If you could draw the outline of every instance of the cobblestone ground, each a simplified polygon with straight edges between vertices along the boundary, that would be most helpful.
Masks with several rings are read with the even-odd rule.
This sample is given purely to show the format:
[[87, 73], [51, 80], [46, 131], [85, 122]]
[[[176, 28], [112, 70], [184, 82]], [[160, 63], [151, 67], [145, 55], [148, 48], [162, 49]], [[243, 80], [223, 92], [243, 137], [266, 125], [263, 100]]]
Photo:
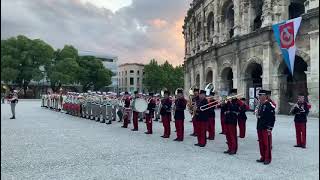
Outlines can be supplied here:
[[[315, 118], [309, 118], [307, 130], [307, 149], [294, 148], [295, 140], [295, 133], [292, 117], [278, 115], [273, 135], [273, 162], [267, 166], [254, 161], [259, 158], [259, 154], [256, 130], [256, 120], [252, 113], [248, 113], [249, 118], [247, 122], [247, 134], [245, 139], [239, 139], [239, 149], [237, 154], [233, 156], [222, 154], [227, 147], [225, 137], [221, 134], [220, 121], [216, 121], [216, 140], [207, 142], [208, 144], [204, 149], [193, 145], [197, 140], [189, 135], [193, 129], [190, 121], [190, 114], [185, 122], [185, 142], [174, 142], [175, 133], [168, 139], [161, 138], [163, 127], [158, 121], [153, 123], [154, 135], [143, 134], [146, 130], [145, 124], [140, 122], [138, 132], [134, 132], [127, 129], [120, 128], [121, 123], [114, 123], [110, 126], [92, 121], [75, 117], [41, 108], [40, 101], [21, 101], [17, 105], [17, 119], [10, 120], [10, 109], [9, 104], [1, 104], [1, 179], [8, 179], [103, 179], [140, 179], [151, 180], [162, 179], [167, 180], [171, 179], [186, 180], [192, 179], [241, 180], [259, 179], [290, 180], [319, 179], [319, 120]], [[219, 116], [215, 119], [220, 120]]]

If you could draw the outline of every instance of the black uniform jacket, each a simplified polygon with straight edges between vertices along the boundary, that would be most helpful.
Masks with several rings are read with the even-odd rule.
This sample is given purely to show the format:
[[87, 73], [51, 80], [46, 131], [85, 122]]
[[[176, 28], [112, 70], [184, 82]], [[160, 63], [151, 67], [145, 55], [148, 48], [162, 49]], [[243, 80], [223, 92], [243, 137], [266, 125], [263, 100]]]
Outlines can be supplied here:
[[172, 100], [171, 102], [170, 98], [166, 98], [161, 100], [161, 104], [160, 115], [171, 115]]
[[240, 107], [238, 103], [238, 100], [231, 100], [226, 103], [225, 118], [225, 123], [228, 124], [235, 124], [235, 125], [237, 124], [238, 116], [240, 109]]
[[208, 104], [208, 100], [206, 99], [200, 100], [200, 98], [197, 104], [196, 119], [198, 121], [208, 121], [208, 110], [202, 111], [200, 109], [201, 106], [206, 105]]
[[130, 107], [130, 98], [128, 96], [125, 100], [124, 104], [126, 105], [123, 107], [128, 108]]
[[294, 121], [295, 122], [307, 122], [307, 116], [309, 112], [310, 106], [307, 102], [302, 102], [304, 103], [298, 103], [298, 107], [295, 107], [293, 110], [293, 114], [295, 114]]
[[220, 104], [219, 106], [220, 110], [220, 114], [223, 115], [225, 115], [226, 107], [227, 107], [226, 104]]
[[[194, 105], [195, 104], [198, 108], [199, 102], [199, 96], [195, 96], [197, 97], [193, 97], [192, 100], [192, 104]], [[194, 116], [193, 119], [196, 119], [198, 116], [196, 112], [192, 112], [196, 114]]]
[[175, 112], [174, 116], [175, 120], [184, 120], [185, 118], [184, 114], [184, 110], [186, 109], [187, 100], [184, 98], [179, 98], [175, 100]]
[[240, 104], [240, 110], [239, 117], [238, 118], [242, 120], [247, 120], [246, 112], [249, 108], [250, 107], [246, 104], [244, 102], [241, 106]]
[[266, 129], [272, 130], [273, 126], [274, 128], [275, 118], [275, 108], [273, 104], [271, 102], [267, 101], [260, 105], [260, 106], [258, 110], [258, 117], [257, 126], [257, 130], [261, 130]]
[[156, 105], [156, 102], [154, 98], [152, 98], [148, 104], [147, 110], [149, 110], [149, 115], [152, 115], [153, 117], [155, 109]]
[[[215, 118], [215, 109], [214, 111], [215, 107], [212, 108], [208, 109], [208, 117], [211, 118]], [[213, 102], [216, 100], [212, 99], [208, 102], [211, 103], [209, 102]]]

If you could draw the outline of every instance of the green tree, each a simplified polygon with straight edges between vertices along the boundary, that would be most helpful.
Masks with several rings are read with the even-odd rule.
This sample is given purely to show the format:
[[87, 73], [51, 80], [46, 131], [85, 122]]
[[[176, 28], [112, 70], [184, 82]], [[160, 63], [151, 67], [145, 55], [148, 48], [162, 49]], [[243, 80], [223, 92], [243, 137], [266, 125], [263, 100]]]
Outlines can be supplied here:
[[172, 67], [174, 66], [167, 61], [166, 61], [161, 65], [158, 64], [156, 60], [152, 59], [149, 64], [145, 65], [144, 70], [145, 73], [143, 82], [144, 86], [150, 91], [157, 92], [159, 93], [163, 88], [169, 89], [168, 90], [173, 93], [178, 88], [183, 88], [184, 82], [184, 73], [183, 68], [182, 66]]
[[92, 85], [94, 90], [101, 90], [102, 88], [111, 84], [111, 78], [113, 73], [108, 69], [103, 66], [102, 61], [93, 56], [83, 56], [78, 59], [78, 62], [80, 66], [80, 72], [78, 78], [80, 83], [83, 87], [84, 92], [85, 91], [89, 90]]
[[48, 66], [53, 56], [54, 51], [52, 47], [43, 41], [39, 39], [32, 40], [24, 36], [20, 35], [19, 36], [10, 38], [5, 40], [1, 40], [1, 76], [3, 81], [16, 83], [24, 89], [24, 94], [26, 94], [26, 90], [31, 80], [39, 81], [44, 77], [44, 73], [40, 69], [41, 66]]
[[48, 77], [50, 81], [51, 88], [55, 91], [63, 84], [70, 84], [77, 83], [78, 81], [79, 74], [81, 70], [80, 67], [78, 63], [78, 51], [77, 49], [70, 45], [65, 45], [63, 49], [57, 49], [54, 53], [54, 57], [51, 62], [50, 66], [47, 67]]

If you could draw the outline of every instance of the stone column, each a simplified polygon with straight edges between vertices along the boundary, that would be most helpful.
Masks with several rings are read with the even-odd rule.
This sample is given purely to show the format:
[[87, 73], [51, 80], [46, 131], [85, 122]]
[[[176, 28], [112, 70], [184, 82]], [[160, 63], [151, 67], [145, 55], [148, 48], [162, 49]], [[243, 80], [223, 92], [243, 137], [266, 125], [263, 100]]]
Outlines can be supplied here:
[[290, 4], [290, 0], [282, 0], [280, 1], [276, 1], [274, 2], [275, 4], [273, 8], [273, 12], [274, 16], [273, 21], [274, 23], [278, 23], [284, 20], [286, 20], [290, 17], [289, 16], [288, 8]]
[[307, 76], [307, 83], [309, 95], [309, 101], [312, 107], [311, 110], [310, 115], [314, 115], [318, 117], [319, 117], [319, 48], [319, 30], [314, 30], [316, 31], [309, 32], [310, 38], [310, 65], [309, 72], [306, 72]]
[[319, 6], [319, 0], [306, 0], [304, 4], [305, 6], [305, 12], [307, 12], [312, 9], [320, 7]]
[[276, 109], [276, 113], [279, 113], [280, 101], [280, 81], [279, 81], [282, 75], [281, 76], [279, 75], [272, 75], [272, 79], [273, 85], [271, 89], [272, 93], [271, 99], [277, 104]]
[[234, 3], [234, 28], [233, 26], [234, 30], [234, 36], [238, 36], [241, 35], [241, 20], [240, 16], [241, 18], [240, 13], [240, 1], [238, 0], [233, 1]]
[[[271, 11], [273, 11], [272, 6], [272, 0], [264, 0], [262, 11], [263, 11], [262, 14], [262, 27], [268, 26], [272, 24], [272, 16], [273, 12]], [[287, 12], [286, 10], [285, 12]]]
[[235, 53], [235, 59], [232, 66], [233, 78], [233, 88], [237, 89], [238, 87], [238, 80], [240, 76], [240, 62], [239, 53], [241, 52], [237, 51]]
[[242, 16], [242, 20], [241, 24], [242, 22], [241, 32], [242, 36], [244, 34], [248, 34], [250, 31], [250, 25], [252, 22], [251, 18], [252, 14], [251, 12], [252, 10], [251, 6], [252, 7], [251, 3], [248, 3], [247, 0], [243, 0], [245, 1], [241, 1]]
[[267, 42], [263, 44], [263, 51], [262, 68], [263, 69], [262, 76], [262, 87], [265, 89], [271, 89], [271, 77], [270, 79], [272, 72], [272, 50], [271, 43], [269, 42]]

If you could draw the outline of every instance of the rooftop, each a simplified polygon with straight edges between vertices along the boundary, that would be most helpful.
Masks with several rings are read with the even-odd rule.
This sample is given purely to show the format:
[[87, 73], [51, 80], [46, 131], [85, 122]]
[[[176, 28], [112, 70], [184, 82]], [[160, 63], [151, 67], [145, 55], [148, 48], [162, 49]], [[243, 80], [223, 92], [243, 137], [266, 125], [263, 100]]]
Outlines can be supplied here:
[[123, 63], [125, 64], [120, 64], [119, 67], [131, 65], [144, 66], [145, 66], [145, 64], [139, 63]]

